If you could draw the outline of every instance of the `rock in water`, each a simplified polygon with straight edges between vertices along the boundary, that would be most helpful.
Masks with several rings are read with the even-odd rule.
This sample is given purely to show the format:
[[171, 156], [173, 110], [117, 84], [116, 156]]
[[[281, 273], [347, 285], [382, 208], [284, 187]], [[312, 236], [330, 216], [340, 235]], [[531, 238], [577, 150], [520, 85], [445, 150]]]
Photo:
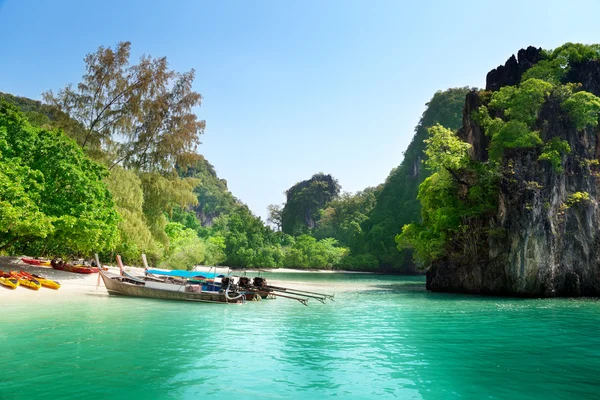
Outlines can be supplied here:
[[[552, 93], [541, 109], [536, 126], [544, 143], [555, 137], [568, 142], [571, 151], [564, 159], [564, 171], [556, 171], [549, 161], [539, 160], [541, 148], [521, 148], [505, 149], [500, 168], [501, 174], [498, 192], [498, 206], [493, 215], [471, 221], [472, 229], [483, 227], [476, 246], [454, 243], [454, 250], [432, 264], [427, 274], [427, 289], [434, 291], [541, 297], [568, 296], [600, 296], [600, 213], [599, 202], [600, 167], [598, 161], [600, 154], [599, 128], [590, 126], [578, 131], [562, 107], [558, 96]], [[473, 91], [467, 95], [462, 127], [458, 137], [472, 145], [471, 156], [478, 161], [487, 161], [489, 139], [472, 114], [490, 93]], [[487, 90], [497, 91], [503, 86], [518, 84], [524, 72], [540, 60], [540, 50], [530, 47], [519, 52], [518, 62], [513, 55], [508, 62], [487, 74]], [[582, 88], [600, 97], [600, 61], [573, 62], [562, 83], [573, 82], [582, 84]]]

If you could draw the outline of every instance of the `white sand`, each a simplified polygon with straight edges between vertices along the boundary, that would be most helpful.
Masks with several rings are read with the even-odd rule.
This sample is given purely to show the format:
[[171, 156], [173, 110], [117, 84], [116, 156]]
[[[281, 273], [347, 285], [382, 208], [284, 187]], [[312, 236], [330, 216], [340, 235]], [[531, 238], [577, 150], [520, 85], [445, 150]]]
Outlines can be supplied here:
[[[23, 287], [19, 287], [13, 290], [0, 285], [0, 303], [5, 305], [16, 302], [20, 303], [24, 302], [43, 303], [54, 300], [72, 301], [80, 296], [109, 296], [98, 273], [88, 274], [81, 274], [57, 270], [48, 267], [25, 264], [18, 257], [0, 257], [0, 270], [7, 272], [14, 270], [21, 270], [46, 277], [59, 282], [62, 286], [57, 291], [43, 287], [36, 291]], [[364, 273], [357, 272], [322, 270], [310, 270], [310, 271], [281, 268], [270, 270], [261, 270], [260, 272], [266, 271], [281, 273], [289, 273], [291, 279], [286, 279], [282, 281], [269, 279], [269, 284], [291, 286], [298, 289], [311, 290], [329, 293], [335, 290], [326, 283], [304, 282], [291, 278], [296, 273]], [[141, 276], [144, 272], [143, 268], [125, 266], [125, 270], [135, 276]], [[109, 272], [118, 274], [118, 268], [109, 266]], [[258, 271], [247, 270], [246, 274], [258, 274]], [[232, 275], [237, 275], [242, 271], [234, 270]]]
[[[23, 263], [20, 258], [12, 257], [0, 257], [0, 270], [5, 272], [22, 270], [30, 273], [39, 275], [59, 282], [62, 286], [57, 290], [50, 289], [43, 287], [38, 290], [34, 290], [20, 286], [16, 289], [10, 289], [4, 286], [0, 285], [0, 303], [4, 304], [16, 301], [20, 302], [24, 301], [47, 300], [71, 300], [75, 297], [84, 295], [107, 296], [108, 294], [98, 273], [88, 274], [81, 274], [51, 269], [51, 267], [35, 266]], [[139, 275], [143, 274], [143, 269], [137, 268], [127, 267], [126, 270], [135, 275]], [[109, 272], [118, 273], [118, 269], [114, 267], [109, 267]]]

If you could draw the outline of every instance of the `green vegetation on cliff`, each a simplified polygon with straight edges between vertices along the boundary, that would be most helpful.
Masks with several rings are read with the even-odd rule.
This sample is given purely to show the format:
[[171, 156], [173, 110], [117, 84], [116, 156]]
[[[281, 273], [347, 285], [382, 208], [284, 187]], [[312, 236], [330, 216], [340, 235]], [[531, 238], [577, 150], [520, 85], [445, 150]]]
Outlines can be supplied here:
[[[542, 60], [524, 73], [519, 84], [512, 86], [504, 86], [493, 92], [478, 92], [482, 105], [470, 115], [466, 116], [479, 126], [489, 139], [489, 159], [481, 162], [475, 160], [470, 156], [469, 144], [465, 143], [449, 130], [439, 126], [430, 129], [426, 152], [430, 157], [428, 165], [434, 174], [420, 186], [419, 197], [422, 207], [422, 221], [405, 225], [397, 240], [400, 248], [410, 247], [415, 249], [415, 258], [425, 268], [438, 258], [459, 258], [463, 255], [477, 254], [477, 248], [485, 248], [485, 241], [494, 235], [493, 226], [486, 222], [496, 210], [502, 182], [511, 182], [513, 160], [507, 155], [530, 150], [538, 156], [533, 160], [550, 163], [555, 173], [563, 173], [565, 157], [572, 151], [569, 143], [558, 136], [553, 136], [544, 141], [541, 133], [548, 124], [548, 120], [541, 117], [543, 110], [558, 106], [558, 111], [564, 110], [571, 124], [578, 130], [597, 126], [600, 113], [600, 98], [591, 93], [583, 91], [581, 83], [569, 81], [571, 68], [575, 65], [600, 58], [600, 47], [596, 45], [588, 46], [569, 43], [549, 52], [542, 52]], [[535, 191], [540, 185], [533, 181], [530, 185]], [[578, 194], [577, 200], [586, 197]]]

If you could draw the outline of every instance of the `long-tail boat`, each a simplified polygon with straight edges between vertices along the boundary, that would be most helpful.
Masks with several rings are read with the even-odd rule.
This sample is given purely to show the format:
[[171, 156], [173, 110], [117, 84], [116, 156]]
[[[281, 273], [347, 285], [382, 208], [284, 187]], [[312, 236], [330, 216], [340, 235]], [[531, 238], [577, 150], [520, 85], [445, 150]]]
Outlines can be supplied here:
[[[99, 273], [109, 294], [138, 297], [171, 300], [179, 300], [210, 303], [245, 303], [246, 299], [245, 294], [232, 290], [228, 287], [224, 290], [216, 291], [203, 291], [201, 285], [188, 282], [187, 280], [173, 281], [164, 281], [141, 279], [124, 273], [123, 266], [119, 255], [117, 261], [122, 272], [118, 275], [111, 274], [100, 268]], [[96, 262], [99, 267], [100, 265], [98, 258]]]
[[244, 303], [248, 300], [257, 300], [280, 297], [296, 300], [305, 305], [311, 297], [323, 303], [327, 300], [333, 300], [333, 295], [330, 295], [269, 285], [264, 277], [256, 277], [252, 280], [245, 276], [238, 277], [237, 284], [234, 276], [200, 271], [170, 271], [150, 270], [144, 256], [145, 275], [137, 277], [125, 272], [121, 257], [117, 255], [117, 263], [120, 271], [119, 275], [107, 273], [100, 265], [99, 259], [96, 254], [96, 263], [99, 267], [101, 277], [109, 294], [172, 300], [181, 300], [216, 303]]

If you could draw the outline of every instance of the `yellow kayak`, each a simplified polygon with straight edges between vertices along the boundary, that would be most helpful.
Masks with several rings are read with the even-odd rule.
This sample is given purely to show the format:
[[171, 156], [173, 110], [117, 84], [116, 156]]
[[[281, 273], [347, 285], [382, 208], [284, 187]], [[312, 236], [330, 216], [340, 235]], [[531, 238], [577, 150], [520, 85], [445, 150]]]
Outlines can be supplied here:
[[61, 286], [59, 282], [46, 278], [39, 275], [33, 274], [23, 271], [21, 271], [20, 275], [37, 281], [41, 284], [41, 286], [52, 289], [58, 290]]
[[0, 276], [0, 285], [2, 285], [9, 288], [14, 290], [15, 289], [19, 286], [19, 280], [15, 278], [9, 277]]
[[42, 287], [41, 286], [40, 282], [33, 278], [32, 278], [22, 275], [15, 271], [11, 271], [11, 275], [19, 281], [19, 285], [22, 286], [26, 287], [33, 290], [38, 290]]

